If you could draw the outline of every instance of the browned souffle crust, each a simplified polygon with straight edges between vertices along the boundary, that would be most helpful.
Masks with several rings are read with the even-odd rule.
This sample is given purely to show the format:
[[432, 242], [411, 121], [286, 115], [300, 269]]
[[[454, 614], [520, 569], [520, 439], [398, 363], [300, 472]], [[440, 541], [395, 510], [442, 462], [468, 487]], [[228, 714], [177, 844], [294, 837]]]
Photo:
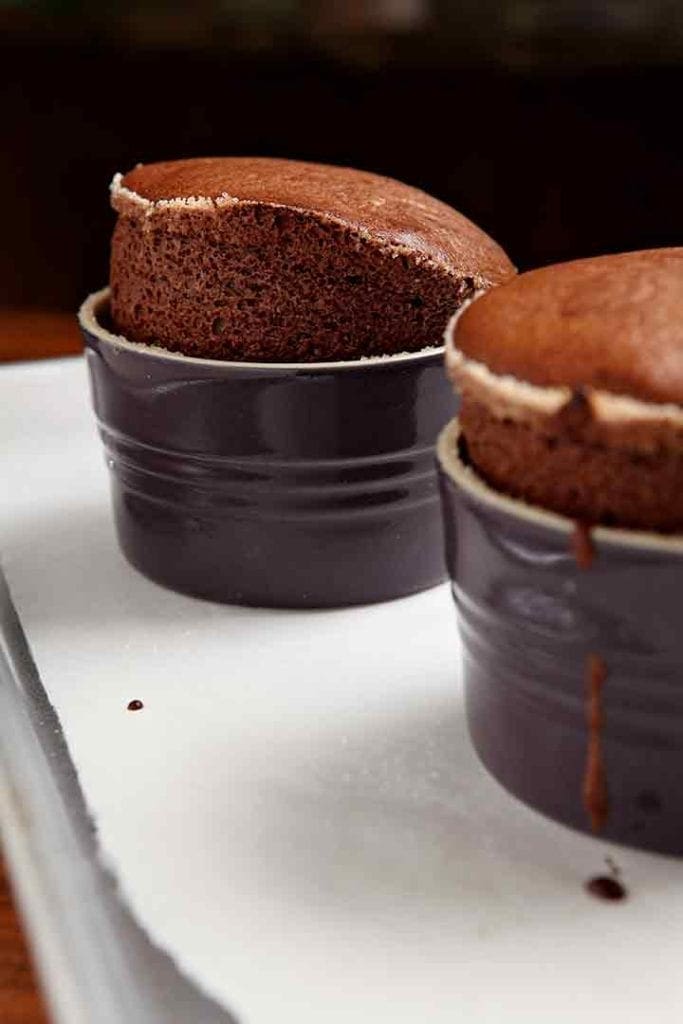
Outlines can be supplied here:
[[416, 189], [384, 177], [351, 169], [266, 158], [206, 158], [142, 165], [112, 182], [112, 204], [118, 214], [111, 250], [111, 312], [116, 329], [131, 340], [155, 344], [190, 355], [233, 360], [286, 362], [335, 360], [413, 351], [439, 344], [449, 315], [474, 293], [504, 282], [515, 270], [500, 247], [460, 213]]
[[450, 375], [462, 393], [461, 420], [464, 455], [485, 480], [503, 492], [587, 523], [666, 532], [683, 532], [683, 247], [614, 255], [566, 263], [523, 274], [501, 288], [473, 302], [452, 321], [447, 332], [447, 363]]

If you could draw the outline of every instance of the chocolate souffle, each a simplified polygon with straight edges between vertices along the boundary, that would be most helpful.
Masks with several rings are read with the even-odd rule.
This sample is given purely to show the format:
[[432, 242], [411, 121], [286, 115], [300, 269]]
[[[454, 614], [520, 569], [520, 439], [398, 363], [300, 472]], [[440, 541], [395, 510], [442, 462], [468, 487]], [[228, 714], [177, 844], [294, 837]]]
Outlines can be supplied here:
[[118, 215], [111, 253], [111, 314], [115, 328], [129, 340], [158, 345], [187, 355], [234, 361], [291, 362], [329, 361], [416, 351], [439, 344], [448, 317], [471, 295], [507, 280], [515, 271], [500, 246], [458, 212], [418, 190], [391, 179], [351, 169], [266, 158], [205, 158], [141, 165], [112, 181], [112, 204]]
[[486, 481], [500, 491], [583, 522], [665, 532], [683, 532], [683, 247], [595, 257], [528, 272], [474, 301], [452, 319], [447, 330], [447, 368], [462, 397], [460, 414], [462, 454]]

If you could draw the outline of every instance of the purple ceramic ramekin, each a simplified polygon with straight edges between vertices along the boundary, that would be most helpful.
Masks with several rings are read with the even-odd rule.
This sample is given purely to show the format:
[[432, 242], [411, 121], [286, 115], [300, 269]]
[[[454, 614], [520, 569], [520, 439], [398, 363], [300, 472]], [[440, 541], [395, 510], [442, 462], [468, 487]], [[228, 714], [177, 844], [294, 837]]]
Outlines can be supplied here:
[[336, 363], [298, 364], [239, 363], [187, 357], [158, 348], [132, 343], [114, 333], [108, 317], [108, 290], [89, 296], [78, 314], [87, 348], [94, 406], [111, 473], [115, 517], [121, 548], [131, 564], [150, 578], [174, 590], [222, 602], [281, 607], [327, 607], [382, 601], [430, 588], [445, 578], [441, 518], [433, 456], [436, 436], [453, 411], [453, 396], [442, 370], [443, 349]]
[[440, 434], [438, 450], [447, 557], [463, 646], [467, 716], [471, 737], [483, 765], [515, 796], [554, 819], [611, 840], [666, 853], [683, 853], [683, 538], [607, 528], [591, 531], [587, 558], [586, 539], [572, 521], [507, 497], [488, 487], [462, 459], [457, 419]]

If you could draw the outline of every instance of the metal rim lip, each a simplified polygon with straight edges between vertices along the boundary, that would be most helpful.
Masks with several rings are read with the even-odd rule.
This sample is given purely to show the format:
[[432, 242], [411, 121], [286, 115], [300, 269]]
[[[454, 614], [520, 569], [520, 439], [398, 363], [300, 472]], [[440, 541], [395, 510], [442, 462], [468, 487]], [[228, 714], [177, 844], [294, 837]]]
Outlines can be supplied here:
[[183, 364], [236, 370], [273, 372], [282, 371], [305, 373], [322, 373], [334, 371], [373, 369], [377, 367], [388, 368], [397, 364], [416, 363], [443, 360], [445, 348], [443, 344], [418, 351], [360, 358], [350, 360], [319, 362], [263, 362], [233, 361], [189, 356], [162, 348], [130, 341], [122, 335], [115, 334], [100, 323], [98, 316], [109, 303], [110, 289], [106, 287], [89, 295], [82, 304], [78, 312], [78, 321], [84, 332], [115, 348], [139, 355], [143, 354], [164, 361]]
[[[437, 456], [441, 472], [472, 499], [496, 511], [526, 522], [530, 525], [552, 530], [569, 535], [575, 529], [575, 520], [535, 505], [528, 504], [497, 491], [491, 487], [470, 467], [465, 464], [460, 457], [457, 442], [461, 433], [459, 421], [456, 417], [441, 431], [437, 443]], [[667, 535], [653, 532], [598, 526], [591, 530], [592, 537], [599, 543], [616, 547], [636, 549], [683, 557], [683, 534]]]

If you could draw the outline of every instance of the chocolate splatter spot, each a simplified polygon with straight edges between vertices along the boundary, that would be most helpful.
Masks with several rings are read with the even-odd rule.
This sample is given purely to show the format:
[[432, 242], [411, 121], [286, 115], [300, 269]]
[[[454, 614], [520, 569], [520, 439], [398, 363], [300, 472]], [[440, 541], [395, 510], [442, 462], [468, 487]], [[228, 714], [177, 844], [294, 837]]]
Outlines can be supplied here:
[[585, 884], [586, 891], [597, 898], [606, 901], [613, 902], [625, 900], [628, 891], [620, 880], [611, 876], [597, 876], [588, 880]]
[[138, 699], [134, 699], [129, 702], [127, 706], [127, 710], [132, 711], [137, 711], [143, 709], [144, 705], [142, 701]]

